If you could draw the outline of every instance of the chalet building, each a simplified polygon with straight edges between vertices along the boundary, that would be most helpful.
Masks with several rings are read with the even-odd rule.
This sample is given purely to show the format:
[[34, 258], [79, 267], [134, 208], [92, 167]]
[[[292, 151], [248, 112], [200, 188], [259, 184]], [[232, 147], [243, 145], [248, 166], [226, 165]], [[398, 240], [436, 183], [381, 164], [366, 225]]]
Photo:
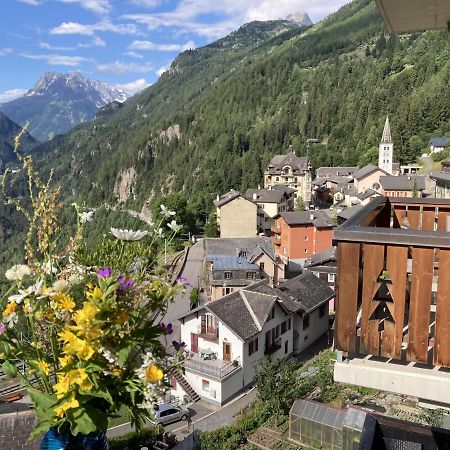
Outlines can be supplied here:
[[425, 178], [421, 176], [384, 176], [380, 177], [381, 191], [382, 194], [389, 197], [414, 197], [412, 196], [422, 197], [425, 190]]
[[450, 137], [434, 137], [430, 139], [428, 143], [430, 148], [430, 154], [438, 153], [443, 151], [447, 149], [449, 147], [450, 143]]
[[279, 185], [280, 186], [275, 186], [270, 189], [248, 189], [245, 194], [245, 198], [257, 204], [258, 208], [257, 212], [258, 218], [258, 230], [267, 234], [269, 234], [274, 221], [274, 218], [283, 212], [293, 211], [294, 207], [295, 196], [296, 190], [288, 187]]
[[185, 375], [174, 374], [171, 393], [181, 398], [196, 395], [212, 403], [223, 405], [244, 389], [253, 383], [259, 363], [268, 356], [275, 361], [293, 354], [299, 354], [328, 330], [328, 303], [335, 293], [327, 285], [309, 272], [289, 281], [277, 288], [272, 287], [268, 281], [264, 280], [186, 313], [179, 319], [181, 323], [181, 340], [187, 344], [188, 357], [184, 363]]
[[446, 172], [442, 171], [443, 172], [434, 172], [430, 174], [430, 178], [436, 182], [435, 190], [435, 198], [440, 199], [450, 199], [450, 172]]
[[295, 195], [296, 198], [301, 198], [308, 207], [311, 200], [311, 193], [312, 171], [310, 161], [308, 157], [297, 157], [292, 146], [290, 146], [287, 155], [275, 155], [270, 162], [268, 167], [264, 174], [264, 187], [268, 189], [275, 187], [273, 186], [281, 185], [289, 187], [297, 191]]
[[356, 172], [358, 168], [356, 167], [321, 167], [316, 170], [316, 178], [324, 178], [343, 177], [352, 179], [354, 172]]
[[354, 217], [335, 230], [334, 241], [337, 247], [337, 282], [335, 346], [340, 353], [334, 369], [335, 381], [415, 396], [427, 401], [450, 405], [450, 339], [449, 335], [450, 299], [450, 238], [448, 233], [450, 221], [450, 201], [437, 199], [388, 197], [377, 197]]
[[283, 260], [275, 255], [271, 239], [266, 237], [256, 237], [258, 238], [232, 239], [205, 239], [205, 264], [206, 274], [205, 278], [206, 286], [207, 301], [213, 301], [263, 279], [269, 280], [272, 284], [277, 285], [279, 281], [285, 277]]
[[238, 192], [231, 189], [231, 191], [215, 200], [217, 222], [220, 232], [220, 238], [247, 238], [256, 237], [258, 233], [258, 220], [257, 213], [258, 209], [257, 204], [247, 199]]
[[301, 270], [303, 264], [306, 259], [317, 253], [332, 247], [332, 237], [335, 224], [325, 211], [304, 211], [302, 212], [294, 212], [282, 213], [276, 220], [272, 230], [274, 234], [273, 239], [275, 246], [275, 252], [285, 263], [290, 271]]

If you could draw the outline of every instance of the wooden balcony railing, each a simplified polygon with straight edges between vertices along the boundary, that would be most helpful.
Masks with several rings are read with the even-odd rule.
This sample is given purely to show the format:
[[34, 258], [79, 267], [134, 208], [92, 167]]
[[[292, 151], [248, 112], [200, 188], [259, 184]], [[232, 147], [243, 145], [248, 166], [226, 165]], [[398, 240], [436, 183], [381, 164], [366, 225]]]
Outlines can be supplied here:
[[274, 353], [280, 349], [281, 349], [281, 337], [277, 337], [271, 342], [266, 342], [264, 352], [265, 355], [269, 355]]
[[447, 231], [450, 224], [450, 200], [407, 198], [392, 198], [380, 197], [375, 199], [334, 232], [334, 242], [337, 247], [337, 281], [335, 345], [337, 349], [349, 353], [362, 354], [450, 367], [450, 235]]
[[214, 341], [218, 340], [219, 336], [219, 327], [202, 326], [198, 326], [198, 336], [202, 338], [207, 340]]

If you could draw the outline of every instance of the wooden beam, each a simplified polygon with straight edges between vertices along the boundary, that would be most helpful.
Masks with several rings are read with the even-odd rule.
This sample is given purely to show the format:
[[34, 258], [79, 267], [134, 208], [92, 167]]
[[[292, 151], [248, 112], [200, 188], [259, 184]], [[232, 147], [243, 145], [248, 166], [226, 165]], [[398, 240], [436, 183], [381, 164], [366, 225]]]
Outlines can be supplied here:
[[435, 226], [436, 208], [434, 207], [423, 207], [422, 214], [422, 230], [430, 231], [434, 231], [435, 230]]
[[391, 277], [391, 283], [388, 287], [394, 303], [387, 305], [395, 322], [385, 321], [384, 330], [382, 337], [382, 356], [398, 359], [401, 359], [401, 350], [403, 335], [405, 308], [407, 280], [407, 269], [408, 247], [394, 246], [387, 246], [387, 253], [386, 269]]
[[433, 275], [433, 266], [434, 250], [416, 247], [412, 249], [412, 277], [410, 303], [409, 322], [409, 339], [407, 352], [408, 360], [413, 361], [427, 363], [428, 359], [429, 328], [430, 316], [431, 298]]
[[362, 297], [361, 332], [361, 340], [360, 349], [361, 353], [366, 354], [379, 355], [379, 336], [378, 327], [379, 321], [369, 321], [370, 317], [377, 305], [375, 303], [373, 299], [380, 284], [377, 280], [384, 267], [384, 256], [385, 248], [383, 245], [363, 244], [363, 274]]
[[450, 279], [450, 250], [439, 250], [439, 269], [438, 286], [436, 312], [435, 339], [433, 358], [434, 360], [434, 365], [438, 365], [450, 368]]
[[439, 207], [438, 212], [438, 231], [445, 232], [447, 232], [447, 218], [450, 214], [450, 209], [448, 208], [443, 207]]
[[351, 352], [355, 351], [356, 341], [356, 327], [360, 262], [360, 245], [352, 243], [341, 243], [338, 245], [337, 264], [337, 285], [336, 308], [336, 349], [344, 351]]
[[409, 224], [411, 228], [417, 230], [419, 229], [420, 215], [420, 207], [416, 206], [408, 206], [407, 216]]

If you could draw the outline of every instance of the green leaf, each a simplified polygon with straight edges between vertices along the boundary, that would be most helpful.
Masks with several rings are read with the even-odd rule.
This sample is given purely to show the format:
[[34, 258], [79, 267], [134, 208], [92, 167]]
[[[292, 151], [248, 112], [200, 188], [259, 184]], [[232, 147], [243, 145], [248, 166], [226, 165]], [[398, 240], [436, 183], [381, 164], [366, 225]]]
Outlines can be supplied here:
[[2, 369], [5, 374], [10, 378], [14, 378], [17, 376], [18, 372], [18, 370], [16, 366], [12, 364], [8, 361], [5, 361], [2, 365]]
[[6, 342], [4, 341], [0, 341], [0, 353], [2, 353], [4, 354], [6, 358], [10, 355], [11, 350], [11, 346]]
[[88, 434], [92, 432], [103, 430], [103, 431], [107, 430], [108, 424], [108, 418], [106, 413], [87, 405], [71, 410], [67, 410], [66, 416], [70, 423], [72, 434], [76, 435], [79, 433], [84, 434]]
[[134, 346], [128, 345], [130, 346], [125, 347], [118, 351], [118, 353], [117, 362], [120, 367], [122, 367], [126, 361], [133, 347]]
[[112, 405], [114, 401], [110, 393], [106, 388], [102, 387], [97, 387], [99, 388], [95, 388], [88, 391], [80, 391], [81, 396], [82, 395], [84, 394], [90, 397], [102, 398]]
[[28, 388], [28, 391], [33, 403], [37, 409], [41, 409], [46, 410], [53, 409], [58, 402], [58, 400], [55, 394], [51, 394], [42, 392], [32, 388]]
[[30, 443], [37, 438], [43, 433], [47, 432], [54, 424], [54, 420], [52, 419], [47, 419], [43, 420], [39, 419], [38, 423], [31, 433], [29, 437], [27, 442]]

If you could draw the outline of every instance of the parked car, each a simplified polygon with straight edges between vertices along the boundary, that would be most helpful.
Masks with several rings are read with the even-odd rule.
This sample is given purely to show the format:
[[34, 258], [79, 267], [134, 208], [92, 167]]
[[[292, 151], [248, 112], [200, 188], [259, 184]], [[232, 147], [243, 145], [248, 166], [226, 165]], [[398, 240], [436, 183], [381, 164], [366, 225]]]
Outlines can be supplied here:
[[189, 410], [185, 407], [180, 405], [175, 405], [171, 403], [162, 403], [154, 406], [154, 419], [150, 419], [150, 423], [165, 425], [182, 420], [184, 421], [188, 419], [190, 414]]

